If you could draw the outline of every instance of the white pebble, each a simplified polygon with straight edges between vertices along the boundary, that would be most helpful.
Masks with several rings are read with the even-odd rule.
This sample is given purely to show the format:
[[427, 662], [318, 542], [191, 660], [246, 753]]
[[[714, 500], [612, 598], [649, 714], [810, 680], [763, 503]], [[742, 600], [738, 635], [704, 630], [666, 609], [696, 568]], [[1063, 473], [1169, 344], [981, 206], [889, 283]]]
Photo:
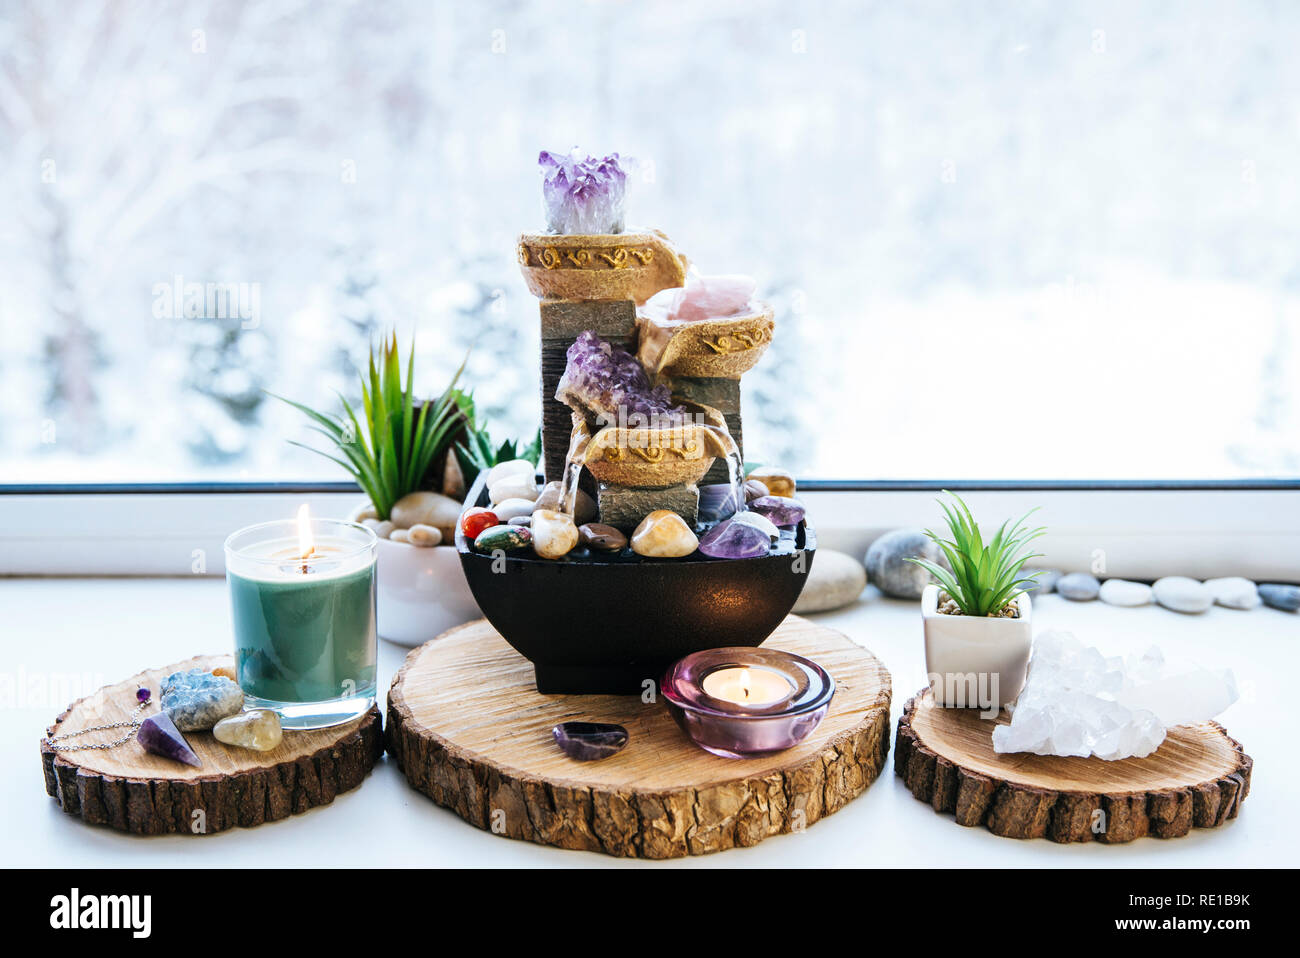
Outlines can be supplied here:
[[1180, 576], [1169, 576], [1157, 580], [1152, 587], [1155, 600], [1164, 607], [1174, 611], [1190, 614], [1202, 613], [1214, 605], [1214, 596], [1204, 584], [1192, 578]]
[[536, 468], [533, 463], [525, 459], [515, 459], [498, 463], [491, 468], [487, 475], [486, 484], [489, 489], [507, 477], [512, 477], [522, 481], [533, 481], [536, 473]]
[[521, 516], [531, 515], [535, 507], [534, 501], [524, 498], [509, 498], [493, 505], [491, 511], [497, 516], [501, 523], [508, 523], [511, 519]]
[[423, 524], [415, 524], [408, 531], [408, 539], [411, 544], [421, 547], [431, 547], [439, 545], [443, 538], [440, 530], [436, 527]]
[[405, 543], [409, 542], [409, 534], [408, 530], [394, 528], [389, 534], [388, 539], [393, 542], [398, 542]]
[[1243, 577], [1226, 577], [1207, 580], [1204, 585], [1212, 594], [1216, 603], [1224, 607], [1243, 610], [1253, 609], [1260, 605], [1261, 601], [1256, 584], [1250, 580]]
[[816, 560], [808, 573], [806, 582], [793, 611], [799, 614], [832, 610], [856, 601], [866, 586], [867, 578], [864, 566], [854, 556], [828, 549], [818, 549]]
[[1134, 607], [1150, 604], [1152, 600], [1152, 588], [1146, 584], [1120, 579], [1108, 579], [1100, 586], [1099, 597], [1103, 602], [1116, 606], [1127, 607]]
[[391, 519], [397, 527], [408, 529], [417, 524], [431, 525], [440, 529], [446, 539], [452, 538], [462, 509], [461, 503], [450, 497], [429, 491], [415, 491], [401, 498], [393, 505]]
[[368, 500], [364, 500], [351, 510], [348, 516], [348, 520], [355, 523], [362, 523], [367, 519], [373, 519], [377, 520], [377, 512], [372, 503]]
[[524, 478], [512, 476], [506, 478], [494, 485], [489, 487], [489, 498], [494, 505], [511, 498], [522, 498], [532, 502], [537, 499], [539, 492], [535, 482]]
[[377, 523], [371, 527], [377, 537], [388, 539], [395, 528], [393, 521], [385, 520]]
[[734, 522], [752, 526], [767, 534], [773, 543], [779, 540], [780, 534], [779, 529], [766, 517], [756, 512], [744, 511], [735, 514], [733, 518]]

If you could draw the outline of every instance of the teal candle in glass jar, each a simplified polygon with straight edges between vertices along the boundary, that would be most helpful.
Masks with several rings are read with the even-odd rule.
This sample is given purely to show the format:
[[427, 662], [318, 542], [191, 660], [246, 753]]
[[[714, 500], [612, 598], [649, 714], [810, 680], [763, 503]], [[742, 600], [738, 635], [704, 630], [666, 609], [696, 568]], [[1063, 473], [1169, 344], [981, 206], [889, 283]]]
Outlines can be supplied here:
[[357, 524], [331, 519], [311, 519], [304, 505], [297, 519], [263, 523], [240, 530], [227, 540], [225, 550], [235, 644], [236, 675], [248, 706], [277, 710], [285, 729], [319, 728], [342, 723], [364, 714], [374, 702], [376, 687], [377, 637], [375, 610], [375, 562], [377, 538], [371, 530]]

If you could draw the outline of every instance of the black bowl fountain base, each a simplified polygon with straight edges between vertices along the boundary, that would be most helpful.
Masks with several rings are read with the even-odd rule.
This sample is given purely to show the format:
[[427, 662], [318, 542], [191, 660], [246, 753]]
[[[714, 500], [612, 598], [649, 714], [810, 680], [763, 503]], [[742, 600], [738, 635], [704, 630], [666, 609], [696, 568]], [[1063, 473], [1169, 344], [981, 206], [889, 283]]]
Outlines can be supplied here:
[[[644, 558], [626, 549], [616, 555], [579, 548], [560, 560], [541, 559], [529, 552], [494, 556], [473, 551], [472, 544], [458, 531], [455, 541], [470, 589], [487, 619], [509, 644], [533, 663], [537, 691], [548, 694], [641, 694], [656, 687], [668, 666], [690, 653], [717, 647], [761, 645], [790, 613], [806, 581], [816, 547], [814, 531], [805, 522], [785, 530], [767, 557], [717, 560], [700, 554], [674, 559]], [[483, 475], [466, 497], [466, 505], [488, 505]]]

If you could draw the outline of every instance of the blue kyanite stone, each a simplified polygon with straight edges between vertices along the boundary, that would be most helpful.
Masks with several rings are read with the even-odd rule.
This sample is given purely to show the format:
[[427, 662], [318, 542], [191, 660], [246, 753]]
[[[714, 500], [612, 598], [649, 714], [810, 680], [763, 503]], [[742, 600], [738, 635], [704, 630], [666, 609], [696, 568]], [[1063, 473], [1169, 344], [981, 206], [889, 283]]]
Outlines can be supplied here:
[[137, 733], [137, 740], [147, 752], [196, 767], [201, 767], [201, 762], [166, 712], [160, 712], [144, 720]]
[[239, 686], [228, 678], [198, 668], [171, 674], [161, 684], [160, 706], [181, 731], [210, 730], [220, 719], [240, 712], [243, 706], [243, 694]]
[[554, 726], [552, 730], [556, 743], [567, 756], [578, 761], [591, 761], [606, 758], [621, 750], [628, 742], [628, 732], [622, 725], [571, 721]]

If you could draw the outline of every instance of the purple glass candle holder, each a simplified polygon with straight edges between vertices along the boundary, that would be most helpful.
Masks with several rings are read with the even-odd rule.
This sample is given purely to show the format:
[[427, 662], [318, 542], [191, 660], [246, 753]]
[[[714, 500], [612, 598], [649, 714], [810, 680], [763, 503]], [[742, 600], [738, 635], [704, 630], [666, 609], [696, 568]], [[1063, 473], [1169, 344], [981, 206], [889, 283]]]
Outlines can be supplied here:
[[661, 682], [661, 693], [676, 722], [699, 747], [720, 757], [741, 758], [789, 749], [809, 735], [823, 721], [836, 688], [833, 679], [824, 669], [806, 658], [770, 648], [725, 647], [690, 654], [670, 667]]

